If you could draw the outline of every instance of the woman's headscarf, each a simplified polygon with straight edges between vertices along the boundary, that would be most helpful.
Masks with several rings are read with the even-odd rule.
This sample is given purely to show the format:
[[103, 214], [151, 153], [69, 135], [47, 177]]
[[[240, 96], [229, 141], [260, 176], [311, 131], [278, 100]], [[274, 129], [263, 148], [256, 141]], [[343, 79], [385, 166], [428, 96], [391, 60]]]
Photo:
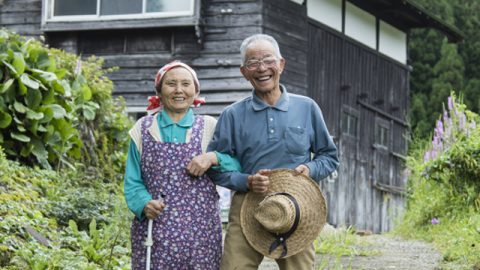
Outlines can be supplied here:
[[[158, 94], [160, 93], [162, 80], [165, 74], [170, 70], [177, 67], [182, 67], [188, 70], [191, 74], [194, 80], [195, 88], [197, 95], [200, 91], [200, 86], [196, 72], [192, 68], [186, 64], [177, 60], [175, 60], [160, 68], [157, 73], [155, 79], [155, 88]], [[147, 113], [152, 114], [162, 109], [161, 101], [160, 96], [156, 95], [154, 96], [150, 96], [148, 99], [149, 104], [147, 108]], [[200, 97], [195, 98], [192, 107], [198, 107], [201, 105], [205, 104], [205, 99]]]

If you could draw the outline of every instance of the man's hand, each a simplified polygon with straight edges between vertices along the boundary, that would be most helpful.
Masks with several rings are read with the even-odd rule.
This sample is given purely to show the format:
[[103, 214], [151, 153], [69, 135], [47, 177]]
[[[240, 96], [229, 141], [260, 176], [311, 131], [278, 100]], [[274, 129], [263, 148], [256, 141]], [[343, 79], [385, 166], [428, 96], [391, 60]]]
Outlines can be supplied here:
[[302, 164], [298, 166], [294, 169], [298, 174], [303, 174], [309, 177], [310, 177], [310, 171], [308, 167], [309, 166], [307, 166], [303, 164]]
[[248, 186], [249, 190], [250, 190], [257, 193], [264, 193], [268, 191], [268, 187], [270, 183], [269, 179], [269, 175], [271, 171], [272, 170], [265, 169], [261, 169], [263, 170], [259, 170], [256, 174], [248, 176]]
[[159, 200], [150, 200], [145, 206], [143, 211], [145, 215], [148, 219], [152, 219], [152, 220], [157, 218], [166, 206], [163, 201]]
[[215, 153], [213, 152], [207, 152], [207, 153], [199, 155], [195, 157], [191, 160], [187, 166], [187, 172], [191, 175], [196, 177], [201, 176], [213, 165], [218, 165], [218, 161]]

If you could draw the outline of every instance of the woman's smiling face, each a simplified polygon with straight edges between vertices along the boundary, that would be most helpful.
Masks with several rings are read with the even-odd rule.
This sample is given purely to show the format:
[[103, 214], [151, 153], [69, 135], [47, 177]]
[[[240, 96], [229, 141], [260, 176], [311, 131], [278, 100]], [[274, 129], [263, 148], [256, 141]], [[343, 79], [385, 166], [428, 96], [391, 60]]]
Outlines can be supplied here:
[[165, 74], [163, 80], [162, 78], [161, 90], [159, 94], [160, 98], [165, 110], [175, 113], [182, 113], [187, 111], [193, 103], [194, 99], [197, 95], [194, 80], [192, 74], [186, 69], [182, 67], [177, 67], [170, 70]]

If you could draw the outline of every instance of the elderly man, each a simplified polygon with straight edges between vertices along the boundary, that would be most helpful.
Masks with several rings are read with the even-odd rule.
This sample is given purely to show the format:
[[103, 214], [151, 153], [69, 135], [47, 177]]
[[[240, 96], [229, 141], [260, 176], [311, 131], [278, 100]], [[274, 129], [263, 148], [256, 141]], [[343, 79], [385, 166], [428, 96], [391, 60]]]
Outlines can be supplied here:
[[[218, 185], [224, 186], [236, 191], [233, 197], [229, 217], [229, 224], [225, 241], [224, 253], [221, 264], [221, 269], [257, 269], [263, 258], [262, 254], [257, 251], [248, 243], [243, 234], [240, 222], [240, 210], [247, 191], [266, 193], [269, 185], [269, 170], [277, 168], [288, 168], [311, 177], [318, 182], [333, 172], [339, 165], [336, 148], [329, 134], [320, 109], [314, 101], [307, 97], [288, 93], [286, 88], [280, 84], [280, 77], [284, 69], [285, 61], [281, 56], [278, 44], [273, 37], [258, 33], [245, 39], [240, 48], [242, 59], [241, 73], [253, 86], [252, 95], [227, 107], [219, 117], [214, 136], [207, 151], [216, 151], [231, 155], [239, 160], [243, 172], [220, 172], [210, 171], [210, 175]], [[313, 269], [315, 256], [313, 244], [293, 256], [276, 260], [281, 269]]]

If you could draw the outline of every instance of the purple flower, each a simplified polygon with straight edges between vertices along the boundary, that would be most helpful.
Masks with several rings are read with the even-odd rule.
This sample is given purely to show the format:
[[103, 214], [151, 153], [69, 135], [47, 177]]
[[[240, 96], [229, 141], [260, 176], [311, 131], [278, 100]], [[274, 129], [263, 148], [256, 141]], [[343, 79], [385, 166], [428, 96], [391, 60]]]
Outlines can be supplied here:
[[463, 112], [460, 114], [459, 121], [459, 128], [462, 132], [465, 129], [466, 117], [464, 113]]
[[448, 115], [447, 111], [444, 110], [443, 115], [443, 122], [448, 123], [449, 118]]
[[454, 102], [452, 96], [449, 96], [448, 99], [448, 108], [451, 112], [453, 110], [454, 106]]
[[76, 63], [76, 68], [75, 66], [74, 74], [77, 76], [81, 74], [82, 63], [80, 59], [78, 59]]
[[431, 158], [431, 154], [430, 151], [426, 151], [424, 155], [424, 162], [428, 162]]
[[440, 220], [435, 217], [431, 219], [431, 223], [432, 225], [436, 225], [440, 223]]

